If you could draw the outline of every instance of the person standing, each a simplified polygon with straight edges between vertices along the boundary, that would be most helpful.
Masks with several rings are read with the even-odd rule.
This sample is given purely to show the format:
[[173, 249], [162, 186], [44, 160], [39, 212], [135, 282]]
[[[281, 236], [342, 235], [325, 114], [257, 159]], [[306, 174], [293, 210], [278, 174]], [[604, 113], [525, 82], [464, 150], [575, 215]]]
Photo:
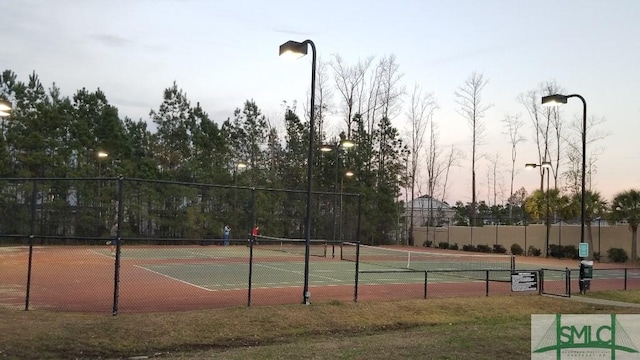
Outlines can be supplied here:
[[110, 247], [110, 255], [115, 255], [116, 249], [117, 234], [118, 230], [118, 225], [116, 221], [111, 228], [110, 231], [110, 240], [106, 243], [111, 246]]
[[223, 245], [225, 246], [229, 245], [230, 233], [231, 229], [229, 225], [228, 224], [224, 226], [223, 233]]
[[257, 237], [259, 234], [259, 226], [255, 226], [252, 230], [251, 237], [251, 241], [255, 244], [257, 244]]

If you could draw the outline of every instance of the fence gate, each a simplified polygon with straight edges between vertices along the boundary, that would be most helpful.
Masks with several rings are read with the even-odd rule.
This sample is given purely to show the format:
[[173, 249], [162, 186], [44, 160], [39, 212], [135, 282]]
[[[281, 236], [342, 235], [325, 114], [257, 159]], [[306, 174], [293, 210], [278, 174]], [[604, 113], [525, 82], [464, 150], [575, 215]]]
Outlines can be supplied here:
[[543, 294], [566, 297], [570, 297], [571, 289], [570, 290], [571, 276], [570, 277], [571, 272], [569, 268], [561, 269], [548, 269], [542, 268], [540, 272], [541, 277], [540, 282], [540, 292]]

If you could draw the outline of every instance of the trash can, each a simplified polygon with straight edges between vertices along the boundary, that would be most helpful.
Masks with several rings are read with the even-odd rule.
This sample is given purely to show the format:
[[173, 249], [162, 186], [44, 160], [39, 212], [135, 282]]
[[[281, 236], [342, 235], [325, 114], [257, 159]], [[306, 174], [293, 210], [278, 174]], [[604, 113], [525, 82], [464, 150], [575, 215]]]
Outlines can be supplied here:
[[590, 282], [593, 276], [593, 261], [589, 260], [582, 260], [580, 263], [579, 276], [579, 280], [580, 294], [586, 294], [586, 291], [590, 289]]

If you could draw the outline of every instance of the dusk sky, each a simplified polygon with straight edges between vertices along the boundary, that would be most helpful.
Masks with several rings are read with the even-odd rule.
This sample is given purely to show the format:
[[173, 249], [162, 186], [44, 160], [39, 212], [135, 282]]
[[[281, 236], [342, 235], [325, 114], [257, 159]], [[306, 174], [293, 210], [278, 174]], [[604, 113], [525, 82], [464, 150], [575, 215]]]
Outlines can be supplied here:
[[[291, 63], [278, 57], [278, 46], [288, 40], [314, 40], [320, 58], [327, 61], [338, 53], [348, 65], [365, 58], [395, 54], [408, 94], [404, 100], [405, 109], [392, 122], [402, 133], [408, 126], [406, 113], [414, 83], [433, 93], [440, 107], [433, 117], [439, 127], [442, 146], [455, 144], [468, 155], [450, 177], [447, 202], [470, 201], [470, 132], [467, 120], [457, 113], [454, 93], [475, 70], [489, 80], [482, 95], [484, 103], [494, 105], [485, 113], [486, 137], [479, 151], [493, 157], [500, 151], [501, 184], [504, 194], [498, 195], [498, 203], [507, 202], [512, 151], [502, 121], [507, 114], [520, 114], [525, 123], [522, 133], [528, 140], [518, 146], [516, 188], [525, 187], [530, 194], [540, 184], [538, 175], [524, 170], [525, 163], [538, 161], [533, 129], [525, 109], [516, 98], [546, 81], [555, 81], [569, 94], [578, 93], [587, 100], [588, 116], [604, 120], [598, 131], [609, 134], [596, 145], [602, 149], [592, 176], [592, 187], [609, 200], [619, 191], [640, 187], [640, 147], [640, 103], [637, 98], [640, 87], [640, 21], [640, 0], [609, 0], [519, 1], [509, 0], [395, 1], [361, 0], [351, 1], [141, 0], [5, 0], [0, 3], [0, 70], [11, 69], [25, 82], [31, 72], [37, 73], [47, 88], [54, 82], [67, 97], [84, 87], [92, 91], [102, 88], [111, 104], [119, 109], [121, 118], [149, 121], [149, 111], [160, 107], [163, 91], [175, 81], [194, 105], [198, 101], [215, 122], [221, 123], [248, 99], [254, 99], [273, 125], [282, 129], [283, 115], [282, 101], [297, 101], [300, 114], [310, 86], [310, 56]], [[487, 200], [487, 160], [481, 160], [477, 167], [479, 200]], [[582, 117], [582, 102], [572, 98], [562, 109], [566, 121]], [[329, 124], [331, 136], [344, 129], [338, 112]], [[332, 101], [338, 109], [338, 96]]]

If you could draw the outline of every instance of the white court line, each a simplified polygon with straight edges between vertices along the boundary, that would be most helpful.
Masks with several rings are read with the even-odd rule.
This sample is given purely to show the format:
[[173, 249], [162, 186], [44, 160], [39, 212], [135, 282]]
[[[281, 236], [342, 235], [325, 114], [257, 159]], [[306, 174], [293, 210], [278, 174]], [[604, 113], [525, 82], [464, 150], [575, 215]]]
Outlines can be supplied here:
[[[261, 264], [254, 264], [257, 266], [261, 266], [269, 269], [276, 270], [298, 274], [303, 274], [303, 272], [278, 268]], [[327, 280], [339, 282], [344, 282], [343, 280], [322, 276], [310, 274], [310, 276], [327, 279]]]
[[93, 253], [94, 253], [103, 257], [112, 258], [110, 259], [115, 259], [115, 256], [113, 255], [108, 255], [101, 252], [99, 252], [95, 250], [88, 250]]
[[226, 259], [227, 257], [220, 256], [216, 256], [203, 253], [196, 251], [191, 250], [189, 251], [180, 249], [176, 250], [181, 253], [184, 253], [198, 256], [199, 257], [217, 259]]
[[209, 291], [219, 291], [217, 290], [211, 289], [204, 287], [173, 277], [167, 275], [138, 265], [133, 265], [136, 267], [156, 274], [188, 285], [204, 290]]

